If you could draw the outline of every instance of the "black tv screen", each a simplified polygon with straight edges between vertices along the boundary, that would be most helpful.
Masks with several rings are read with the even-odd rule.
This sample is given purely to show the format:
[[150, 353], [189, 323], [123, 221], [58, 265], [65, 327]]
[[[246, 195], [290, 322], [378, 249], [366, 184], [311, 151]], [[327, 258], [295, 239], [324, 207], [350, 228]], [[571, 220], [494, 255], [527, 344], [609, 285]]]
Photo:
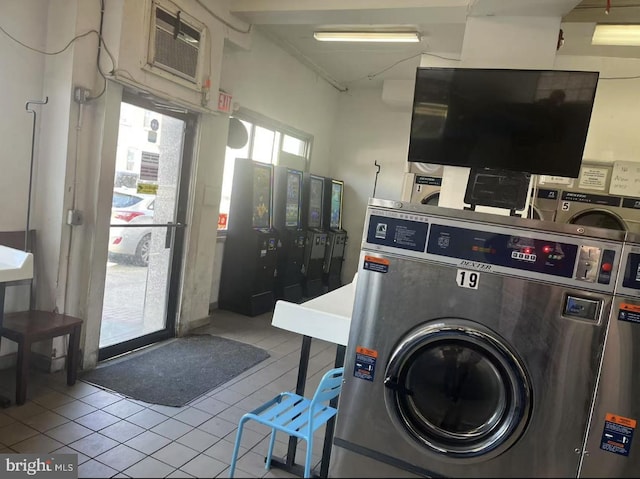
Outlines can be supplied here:
[[414, 162], [431, 163], [474, 168], [494, 168], [555, 176], [578, 177], [599, 76], [598, 72], [577, 71], [443, 68], [417, 68], [411, 126], [408, 160]]

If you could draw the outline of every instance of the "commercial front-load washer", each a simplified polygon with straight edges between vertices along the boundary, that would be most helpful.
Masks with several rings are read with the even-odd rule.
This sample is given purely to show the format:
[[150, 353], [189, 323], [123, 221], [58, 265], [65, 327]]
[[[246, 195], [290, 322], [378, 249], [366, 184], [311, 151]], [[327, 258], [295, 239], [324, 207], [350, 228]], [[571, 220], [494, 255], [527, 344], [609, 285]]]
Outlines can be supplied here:
[[608, 321], [624, 233], [391, 201], [371, 199], [368, 205], [345, 366], [345, 380], [339, 402], [330, 470], [330, 477], [370, 477], [449, 476], [453, 477], [576, 476]]
[[614, 296], [611, 318], [605, 346], [594, 408], [589, 427], [582, 465], [580, 471], [580, 477], [637, 477], [640, 473], [640, 438], [633, 436], [640, 420], [640, 235], [627, 235], [627, 242], [623, 248], [621, 267]]
[[640, 233], [640, 198], [626, 197], [608, 194], [611, 177], [613, 173], [613, 165], [604, 163], [583, 163], [579, 178], [575, 181], [576, 185], [571, 188], [564, 188], [559, 202], [556, 217], [556, 222], [571, 224], [596, 227]]

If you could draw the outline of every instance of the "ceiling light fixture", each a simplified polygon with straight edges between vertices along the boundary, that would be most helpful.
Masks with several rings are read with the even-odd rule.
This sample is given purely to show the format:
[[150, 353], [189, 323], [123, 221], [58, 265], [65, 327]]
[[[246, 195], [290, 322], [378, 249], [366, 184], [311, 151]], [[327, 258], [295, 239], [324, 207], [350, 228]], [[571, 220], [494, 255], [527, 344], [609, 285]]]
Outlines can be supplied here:
[[420, 35], [416, 32], [387, 32], [365, 31], [315, 31], [314, 38], [319, 41], [350, 42], [420, 42]]
[[639, 46], [640, 46], [640, 25], [636, 24], [597, 24], [592, 37], [592, 45]]

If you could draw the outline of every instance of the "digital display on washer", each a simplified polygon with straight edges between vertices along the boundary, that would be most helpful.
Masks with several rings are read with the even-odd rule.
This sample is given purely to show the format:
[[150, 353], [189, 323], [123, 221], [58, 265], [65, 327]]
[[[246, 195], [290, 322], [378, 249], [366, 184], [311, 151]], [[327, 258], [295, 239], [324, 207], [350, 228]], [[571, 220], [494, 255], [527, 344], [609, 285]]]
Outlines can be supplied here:
[[640, 254], [631, 253], [627, 256], [627, 260], [624, 272], [623, 283], [623, 287], [630, 288], [640, 290]]
[[578, 249], [577, 245], [562, 243], [557, 242], [454, 227], [434, 224], [431, 228], [427, 248], [427, 253], [501, 266], [553, 275], [568, 278], [572, 277]]
[[390, 217], [371, 215], [367, 235], [367, 243], [376, 244], [409, 250], [423, 252], [425, 248], [428, 228], [428, 223]]

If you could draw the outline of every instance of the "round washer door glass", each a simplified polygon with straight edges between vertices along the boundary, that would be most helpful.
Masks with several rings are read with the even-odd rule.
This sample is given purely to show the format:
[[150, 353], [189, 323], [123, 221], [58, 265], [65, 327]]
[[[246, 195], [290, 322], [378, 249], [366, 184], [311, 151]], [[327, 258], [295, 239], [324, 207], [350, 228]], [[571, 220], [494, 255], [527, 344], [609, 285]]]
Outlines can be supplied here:
[[409, 434], [418, 445], [456, 461], [469, 460], [477, 461], [495, 457], [513, 444], [523, 432], [529, 418], [531, 407], [531, 384], [522, 363], [498, 335], [481, 325], [465, 320], [451, 319], [427, 323], [413, 330], [402, 340], [392, 355], [385, 378], [387, 408], [397, 426]]
[[575, 225], [596, 227], [615, 230], [624, 231], [627, 229], [621, 220], [612, 214], [606, 211], [594, 210], [596, 211], [587, 211], [577, 215], [570, 220], [570, 223]]
[[420, 203], [427, 205], [438, 206], [439, 200], [439, 193], [435, 193], [422, 199]]

